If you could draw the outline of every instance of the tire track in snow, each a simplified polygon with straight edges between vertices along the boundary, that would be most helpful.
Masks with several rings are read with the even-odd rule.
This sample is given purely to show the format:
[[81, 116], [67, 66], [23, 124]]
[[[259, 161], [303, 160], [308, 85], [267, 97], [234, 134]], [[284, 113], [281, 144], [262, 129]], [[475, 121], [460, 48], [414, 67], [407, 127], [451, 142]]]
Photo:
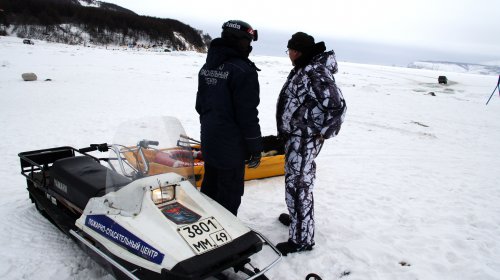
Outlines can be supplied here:
[[[402, 134], [410, 134], [424, 137], [433, 138], [437, 139], [438, 138], [435, 134], [426, 132], [416, 131], [404, 128], [399, 128], [394, 126], [390, 126], [372, 122], [371, 122], [351, 120], [348, 122], [354, 123], [372, 128], [376, 128], [398, 132]], [[411, 121], [414, 123], [415, 127], [419, 126], [423, 126], [422, 125], [418, 125], [415, 121]]]

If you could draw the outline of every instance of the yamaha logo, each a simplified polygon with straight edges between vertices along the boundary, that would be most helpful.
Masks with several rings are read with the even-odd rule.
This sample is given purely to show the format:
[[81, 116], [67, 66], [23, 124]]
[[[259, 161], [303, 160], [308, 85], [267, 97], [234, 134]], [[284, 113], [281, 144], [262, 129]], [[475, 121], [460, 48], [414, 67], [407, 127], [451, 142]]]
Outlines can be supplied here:
[[68, 189], [67, 185], [66, 185], [61, 182], [57, 180], [54, 180], [54, 185], [59, 189], [65, 193], [67, 193]]

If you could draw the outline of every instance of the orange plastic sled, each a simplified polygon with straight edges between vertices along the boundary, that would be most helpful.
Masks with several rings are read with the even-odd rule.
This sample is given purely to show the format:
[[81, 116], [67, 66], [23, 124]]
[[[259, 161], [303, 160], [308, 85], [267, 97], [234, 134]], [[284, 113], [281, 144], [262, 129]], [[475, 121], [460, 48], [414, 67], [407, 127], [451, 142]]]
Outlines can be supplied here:
[[[181, 148], [150, 150], [142, 150], [149, 163], [148, 175], [153, 175], [163, 173], [173, 172], [185, 177], [189, 177], [193, 169], [197, 188], [200, 187], [204, 176], [204, 164], [199, 145], [192, 145], [192, 151], [188, 151]], [[264, 150], [260, 165], [256, 168], [251, 168], [245, 167], [245, 180], [258, 179], [284, 175], [284, 149], [282, 144], [277, 140], [276, 136], [267, 136], [263, 138], [264, 146]], [[133, 166], [143, 171], [144, 167], [142, 163], [137, 164], [137, 151], [128, 151], [123, 153], [127, 161]], [[191, 167], [190, 161], [194, 158], [194, 166]]]

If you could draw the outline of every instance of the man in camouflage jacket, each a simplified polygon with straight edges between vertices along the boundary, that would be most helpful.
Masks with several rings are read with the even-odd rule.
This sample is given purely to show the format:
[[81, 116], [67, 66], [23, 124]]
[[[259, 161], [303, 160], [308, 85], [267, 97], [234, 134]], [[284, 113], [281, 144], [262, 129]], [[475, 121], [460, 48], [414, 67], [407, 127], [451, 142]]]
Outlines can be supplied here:
[[315, 159], [318, 155], [325, 139], [337, 136], [343, 121], [346, 109], [345, 101], [340, 90], [336, 85], [333, 75], [338, 71], [334, 51], [325, 52], [326, 48], [323, 42], [315, 43], [313, 37], [305, 33], [299, 32], [292, 36], [287, 45], [289, 56], [294, 66], [289, 75], [280, 93], [277, 104], [277, 122], [278, 136], [285, 141], [285, 170], [286, 202], [289, 214], [280, 214], [280, 221], [284, 224], [289, 226], [289, 241], [277, 244], [277, 248], [286, 256], [289, 253], [311, 250], [314, 245], [314, 221], [313, 190], [316, 168]]

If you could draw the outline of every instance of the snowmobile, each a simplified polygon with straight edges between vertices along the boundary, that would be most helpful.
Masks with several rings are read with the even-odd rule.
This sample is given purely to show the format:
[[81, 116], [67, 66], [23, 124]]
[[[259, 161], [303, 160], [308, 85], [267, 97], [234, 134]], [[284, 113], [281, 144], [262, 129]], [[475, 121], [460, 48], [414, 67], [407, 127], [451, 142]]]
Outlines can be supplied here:
[[[183, 163], [164, 172], [150, 172], [151, 166], [147, 154], [152, 152], [164, 156], [170, 154], [192, 154], [191, 146], [184, 136], [185, 132], [180, 122], [172, 116], [131, 121], [120, 126], [112, 144], [92, 144], [88, 147], [77, 149], [70, 146], [65, 146], [19, 153], [22, 174], [26, 177], [29, 196], [38, 211], [72, 239], [88, 254], [117, 279], [229, 279], [243, 276], [249, 279], [267, 279], [264, 273], [273, 267], [281, 258], [281, 254], [265, 236], [250, 228], [220, 205], [200, 192], [195, 186], [192, 157], [183, 157]], [[266, 258], [269, 262], [260, 270], [250, 262], [252, 256], [258, 253], [272, 255]], [[133, 161], [126, 160], [132, 157]]]

